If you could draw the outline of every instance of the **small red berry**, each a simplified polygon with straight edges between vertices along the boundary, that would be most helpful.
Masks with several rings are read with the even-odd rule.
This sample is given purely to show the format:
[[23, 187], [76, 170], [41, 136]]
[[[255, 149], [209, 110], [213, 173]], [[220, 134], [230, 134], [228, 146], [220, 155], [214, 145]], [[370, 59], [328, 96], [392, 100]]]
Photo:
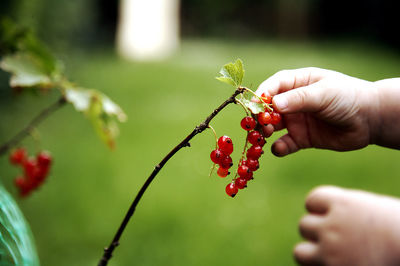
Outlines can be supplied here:
[[216, 164], [218, 164], [222, 161], [221, 160], [224, 156], [221, 150], [217, 149], [215, 150], [213, 150], [210, 155], [211, 160]]
[[250, 171], [249, 167], [245, 165], [241, 164], [243, 165], [239, 166], [237, 172], [240, 177], [244, 177], [247, 176]]
[[34, 158], [30, 158], [25, 161], [24, 162], [23, 164], [25, 175], [29, 180], [33, 180], [35, 177], [37, 170], [38, 169], [36, 160], [32, 159]]
[[253, 176], [253, 172], [252, 171], [245, 177], [247, 181], [254, 179]]
[[270, 104], [272, 101], [272, 96], [268, 95], [267, 95], [264, 93], [262, 93], [261, 97], [264, 103]]
[[266, 144], [266, 139], [265, 141], [264, 136], [261, 141], [258, 142], [258, 145], [262, 147]]
[[39, 166], [42, 167], [49, 167], [52, 161], [52, 157], [50, 153], [46, 151], [41, 151], [37, 156], [37, 161]]
[[16, 165], [17, 164], [22, 164], [26, 158], [27, 154], [25, 149], [23, 148], [19, 148], [11, 152], [9, 159], [11, 163]]
[[254, 145], [248, 149], [246, 155], [248, 159], [254, 159], [258, 160], [258, 159], [263, 153], [262, 147], [258, 145]]
[[255, 130], [253, 131], [251, 131], [248, 135], [248, 141], [253, 145], [258, 145], [263, 142], [264, 139], [260, 132], [259, 132]]
[[257, 171], [255, 170], [259, 169], [259, 162], [258, 160], [249, 158], [246, 162], [246, 164], [251, 171]]
[[230, 174], [229, 169], [227, 168], [219, 167], [217, 171], [218, 176], [219, 176], [223, 178]]
[[236, 178], [235, 183], [236, 187], [239, 189], [245, 189], [243, 188], [247, 187], [247, 179], [244, 177], [238, 177], [240, 178]]
[[280, 114], [276, 112], [272, 112], [271, 117], [271, 124], [275, 125], [279, 123], [281, 120], [281, 116]]
[[272, 118], [269, 112], [265, 111], [267, 112], [262, 112], [258, 113], [257, 118], [258, 122], [262, 125], [266, 126], [267, 124], [271, 124], [272, 122]]
[[238, 189], [235, 184], [236, 183], [232, 182], [230, 183], [226, 186], [225, 190], [228, 195], [233, 198], [238, 193]]
[[218, 140], [218, 146], [221, 151], [226, 155], [230, 155], [233, 151], [233, 146], [232, 139], [230, 137], [226, 136], [221, 136]]
[[32, 188], [29, 182], [23, 177], [17, 177], [14, 181], [16, 187], [18, 188], [20, 195], [21, 196], [23, 197], [28, 195], [32, 189]]
[[227, 168], [227, 169], [231, 167], [233, 165], [232, 158], [228, 155], [227, 155], [221, 159], [220, 166], [223, 168]]
[[256, 126], [256, 120], [249, 116], [247, 116], [245, 117], [241, 120], [241, 126], [244, 130], [249, 131], [253, 130]]

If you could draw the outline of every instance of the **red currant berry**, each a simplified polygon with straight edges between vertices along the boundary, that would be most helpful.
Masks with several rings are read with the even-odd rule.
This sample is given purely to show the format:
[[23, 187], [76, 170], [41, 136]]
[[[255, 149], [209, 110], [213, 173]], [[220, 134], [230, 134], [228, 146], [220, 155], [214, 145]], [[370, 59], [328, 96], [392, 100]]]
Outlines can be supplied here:
[[267, 95], [264, 93], [262, 93], [261, 97], [264, 103], [269, 104], [272, 102], [272, 96]]
[[226, 168], [219, 167], [217, 171], [218, 176], [219, 176], [223, 178], [230, 174], [229, 170], [230, 169]]
[[229, 169], [233, 164], [232, 162], [232, 158], [228, 155], [227, 155], [221, 159], [220, 166], [223, 168]]
[[271, 124], [276, 125], [281, 121], [281, 116], [280, 114], [276, 112], [272, 112], [271, 116], [272, 118]]
[[211, 160], [216, 164], [218, 164], [222, 161], [221, 160], [224, 156], [221, 150], [217, 149], [215, 150], [213, 150], [210, 155]]
[[233, 151], [233, 146], [232, 139], [230, 137], [226, 136], [223, 136], [218, 139], [218, 146], [221, 151], [226, 155], [230, 155]]
[[248, 167], [251, 171], [255, 171], [259, 169], [259, 162], [258, 160], [249, 158], [246, 162]]
[[32, 189], [32, 188], [29, 182], [23, 177], [17, 177], [14, 181], [16, 187], [18, 188], [20, 195], [21, 196], [23, 197], [28, 195]]
[[253, 177], [253, 173], [251, 170], [250, 173], [245, 177], [247, 181], [254, 179]]
[[50, 165], [52, 161], [52, 157], [50, 153], [46, 151], [41, 151], [37, 156], [37, 161], [39, 166], [41, 167], [48, 168]]
[[249, 116], [247, 116], [245, 117], [241, 120], [241, 126], [244, 130], [249, 131], [253, 130], [256, 126], [256, 120]]
[[228, 195], [233, 198], [238, 193], [238, 189], [235, 184], [236, 183], [232, 182], [230, 183], [226, 186], [225, 190]]
[[258, 145], [262, 147], [266, 144], [266, 139], [265, 141], [264, 136], [261, 141], [257, 143]]
[[34, 159], [30, 158], [25, 161], [24, 160], [23, 168], [24, 166], [25, 176], [26, 176], [31, 180], [35, 179], [35, 177], [38, 167], [37, 168], [37, 163]]
[[258, 145], [263, 142], [264, 139], [260, 132], [256, 131], [251, 131], [248, 135], [248, 141], [253, 145]]
[[247, 187], [247, 182], [246, 178], [242, 177], [240, 177], [235, 180], [235, 184], [238, 189], [245, 189], [243, 188]]
[[269, 112], [265, 111], [267, 112], [262, 112], [258, 113], [257, 118], [258, 122], [262, 125], [266, 126], [268, 124], [272, 123], [272, 118]]
[[253, 146], [249, 148], [246, 154], [248, 159], [253, 159], [258, 160], [258, 159], [263, 153], [262, 147], [258, 145], [253, 145]]
[[27, 154], [25, 149], [23, 148], [19, 148], [15, 150], [10, 154], [10, 155], [9, 159], [11, 163], [16, 165], [17, 164], [22, 164], [23, 162], [26, 158]]
[[244, 177], [247, 176], [250, 171], [249, 167], [245, 165], [241, 164], [243, 165], [239, 166], [237, 172], [240, 177]]

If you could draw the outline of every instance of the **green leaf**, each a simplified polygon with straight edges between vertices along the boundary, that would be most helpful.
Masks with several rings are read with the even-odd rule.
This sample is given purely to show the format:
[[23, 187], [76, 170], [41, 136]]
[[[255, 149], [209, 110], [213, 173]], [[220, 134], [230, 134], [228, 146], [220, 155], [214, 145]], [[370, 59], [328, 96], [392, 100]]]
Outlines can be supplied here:
[[237, 59], [235, 63], [230, 62], [232, 63], [225, 64], [221, 70], [220, 71], [221, 76], [216, 78], [216, 79], [220, 81], [231, 85], [235, 87], [239, 87], [241, 86], [244, 75], [243, 63], [241, 59]]
[[121, 108], [108, 97], [99, 91], [91, 89], [85, 89], [71, 86], [65, 89], [65, 96], [68, 102], [70, 102], [78, 112], [83, 112], [90, 121], [93, 127], [100, 138], [104, 142], [112, 149], [115, 145], [115, 139], [119, 133], [118, 125], [115, 121], [124, 122], [128, 118]]
[[265, 111], [265, 107], [263, 103], [255, 101], [254, 100], [254, 95], [250, 92], [246, 91], [241, 97], [240, 101], [245, 105], [245, 107], [249, 109], [253, 114], [257, 114]]
[[38, 60], [29, 53], [17, 53], [12, 55], [6, 56], [0, 61], [0, 68], [12, 74], [10, 81], [10, 87], [51, 87], [53, 83], [50, 72], [49, 74], [46, 69], [42, 66]]

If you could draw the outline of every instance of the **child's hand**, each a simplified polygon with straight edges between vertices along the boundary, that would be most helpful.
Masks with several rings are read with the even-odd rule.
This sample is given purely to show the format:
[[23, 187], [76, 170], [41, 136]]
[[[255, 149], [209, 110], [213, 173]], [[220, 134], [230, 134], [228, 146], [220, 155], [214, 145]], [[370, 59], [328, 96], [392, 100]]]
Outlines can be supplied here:
[[[280, 71], [262, 83], [257, 90], [258, 95], [265, 93], [273, 96], [273, 107], [280, 112], [283, 118], [283, 122], [275, 127], [275, 131], [287, 128], [288, 133], [277, 140], [272, 147], [272, 152], [278, 156], [284, 156], [302, 149], [311, 147], [336, 150], [341, 151], [359, 149], [374, 142], [378, 109], [377, 96], [377, 89], [374, 83], [351, 77], [337, 72], [315, 68], [306, 68], [302, 69]], [[269, 125], [263, 129], [265, 134], [269, 135], [273, 129]]]

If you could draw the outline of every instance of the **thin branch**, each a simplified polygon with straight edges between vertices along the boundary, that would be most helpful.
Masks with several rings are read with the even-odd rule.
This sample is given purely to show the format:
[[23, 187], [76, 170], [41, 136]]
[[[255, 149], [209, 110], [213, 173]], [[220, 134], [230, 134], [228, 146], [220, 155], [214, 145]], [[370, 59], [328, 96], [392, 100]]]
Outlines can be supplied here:
[[20, 131], [13, 137], [2, 145], [0, 147], [0, 157], [8, 152], [8, 150], [17, 145], [38, 126], [41, 122], [51, 114], [57, 110], [61, 107], [66, 103], [66, 99], [64, 97], [60, 97], [57, 101], [41, 111], [40, 113], [29, 122], [27, 126]]
[[119, 244], [119, 240], [127, 225], [134, 213], [137, 205], [148, 187], [153, 180], [166, 163], [171, 158], [182, 148], [190, 145], [189, 141], [195, 136], [200, 133], [207, 129], [210, 122], [216, 115], [230, 103], [235, 103], [235, 97], [240, 94], [244, 92], [245, 88], [238, 88], [231, 96], [216, 109], [200, 124], [183, 140], [165, 156], [159, 164], [155, 166], [154, 170], [151, 174], [147, 179], [134, 199], [124, 218], [113, 239], [108, 247], [104, 248], [104, 252], [102, 257], [97, 266], [105, 266], [108, 262], [111, 257], [114, 250]]

